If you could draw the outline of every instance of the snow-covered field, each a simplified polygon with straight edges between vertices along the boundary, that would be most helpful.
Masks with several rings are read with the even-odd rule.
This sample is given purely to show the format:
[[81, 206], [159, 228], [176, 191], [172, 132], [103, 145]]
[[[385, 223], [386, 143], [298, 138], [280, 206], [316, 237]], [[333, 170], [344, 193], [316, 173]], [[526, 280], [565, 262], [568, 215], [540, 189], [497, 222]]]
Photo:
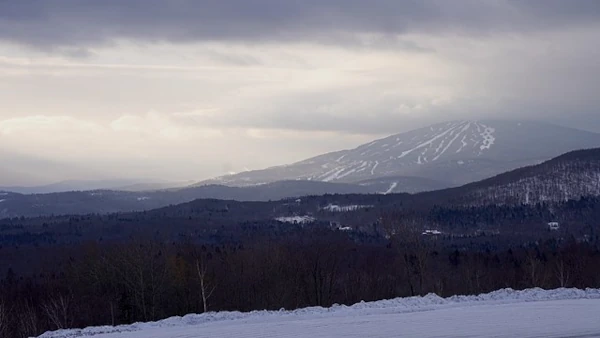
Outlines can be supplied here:
[[80, 330], [65, 330], [46, 333], [39, 337], [48, 338], [92, 337], [99, 338], [154, 338], [297, 337], [321, 338], [328, 337], [544, 337], [600, 337], [600, 289], [560, 289], [554, 290], [530, 289], [522, 291], [504, 289], [483, 295], [442, 298], [434, 295], [361, 303], [350, 306], [335, 306], [331, 308], [309, 308], [292, 311], [257, 311], [248, 313], [232, 312], [211, 313], [171, 318], [157, 322], [115, 327], [97, 327]]

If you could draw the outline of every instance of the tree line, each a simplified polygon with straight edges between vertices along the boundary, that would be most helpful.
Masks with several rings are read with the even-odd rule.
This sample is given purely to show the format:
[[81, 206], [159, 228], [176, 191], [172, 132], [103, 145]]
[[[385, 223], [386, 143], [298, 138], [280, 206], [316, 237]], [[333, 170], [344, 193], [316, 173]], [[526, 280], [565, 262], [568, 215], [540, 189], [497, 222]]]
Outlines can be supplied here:
[[142, 239], [109, 243], [92, 242], [50, 248], [44, 254], [55, 258], [54, 263], [32, 274], [20, 274], [9, 268], [2, 278], [0, 296], [0, 337], [26, 337], [38, 335], [48, 330], [99, 325], [114, 325], [157, 320], [172, 316], [213, 311], [234, 310], [239, 311], [293, 309], [311, 306], [327, 306], [434, 293], [441, 296], [482, 293], [508, 287], [519, 289], [531, 287], [553, 288], [560, 287], [600, 287], [600, 248], [597, 242], [582, 241], [575, 238], [554, 239], [498, 250], [488, 248], [484, 245], [454, 247], [440, 239], [422, 236], [408, 229], [400, 229], [380, 243], [369, 243], [357, 241], [343, 233], [311, 228], [303, 233], [274, 237], [265, 236], [239, 243], [203, 245], [189, 241], [168, 242]]

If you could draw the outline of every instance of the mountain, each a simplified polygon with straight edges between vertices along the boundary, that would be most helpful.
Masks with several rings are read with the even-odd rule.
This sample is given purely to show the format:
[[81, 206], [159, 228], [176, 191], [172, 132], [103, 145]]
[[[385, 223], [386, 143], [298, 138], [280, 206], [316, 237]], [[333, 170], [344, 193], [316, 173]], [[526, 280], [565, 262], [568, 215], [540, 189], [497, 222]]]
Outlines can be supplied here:
[[[509, 235], [519, 229], [535, 236], [542, 231], [547, 232], [547, 222], [554, 221], [569, 225], [571, 231], [586, 231], [586, 226], [593, 226], [600, 212], [600, 148], [568, 153], [538, 165], [518, 169], [489, 179], [455, 188], [416, 194], [365, 194], [360, 185], [306, 181], [285, 181], [249, 187], [209, 186], [142, 193], [103, 191], [29, 195], [0, 192], [0, 218], [4, 217], [45, 215], [54, 217], [0, 220], [0, 244], [31, 243], [70, 243], [87, 240], [128, 238], [135, 233], [158, 233], [174, 238], [184, 233], [209, 236], [210, 241], [244, 235], [244, 231], [264, 231], [272, 235], [288, 228], [289, 223], [299, 223], [308, 220], [313, 225], [329, 227], [333, 225], [340, 229], [361, 229], [367, 232], [378, 231], [377, 226], [413, 225], [425, 229], [444, 229], [460, 233], [477, 229], [495, 231], [501, 228]], [[291, 195], [315, 195], [289, 199], [279, 199]], [[334, 189], [341, 194], [323, 194]], [[239, 200], [233, 201], [227, 197], [235, 195]], [[72, 217], [78, 214], [89, 214], [84, 217]], [[103, 216], [114, 212], [121, 213]]]
[[[221, 184], [233, 186], [246, 186], [284, 180], [305, 180], [352, 183], [394, 176], [405, 176], [433, 180], [440, 183], [442, 187], [456, 186], [490, 177], [506, 171], [525, 166], [539, 163], [569, 151], [600, 146], [600, 134], [543, 123], [527, 121], [452, 121], [394, 135], [365, 144], [353, 149], [329, 153], [291, 164], [219, 177], [199, 184]], [[424, 191], [431, 188], [426, 184], [412, 188], [416, 191]]]
[[452, 196], [451, 200], [456, 203], [474, 205], [523, 205], [547, 202], [562, 202], [579, 199], [583, 197], [600, 196], [600, 148], [570, 152], [538, 165], [531, 166], [522, 168], [496, 176], [492, 178], [453, 189], [437, 193], [445, 196], [449, 191]]
[[[104, 213], [147, 210], [184, 203], [199, 199], [212, 199], [246, 201], [274, 201], [292, 197], [330, 195], [321, 199], [329, 203], [343, 206], [362, 205], [375, 205], [382, 209], [399, 201], [407, 208], [426, 209], [434, 205], [509, 205], [532, 204], [540, 202], [562, 202], [583, 197], [600, 195], [600, 148], [571, 152], [537, 165], [522, 168], [484, 180], [459, 187], [439, 190], [444, 184], [431, 179], [399, 176], [360, 181], [354, 184], [299, 180], [283, 181], [244, 187], [235, 187], [216, 185], [139, 192], [100, 190], [27, 195], [0, 191], [0, 218], [4, 217]], [[410, 195], [384, 196], [397, 191], [415, 191], [417, 187], [435, 191]]]
[[[252, 232], [260, 232], [274, 236], [290, 231], [290, 225], [308, 222], [301, 227], [310, 225], [347, 231], [351, 229], [369, 234], [386, 232], [395, 227], [409, 226], [424, 230], [435, 229], [458, 234], [460, 239], [465, 234], [479, 235], [474, 230], [515, 237], [519, 242], [526, 237], [538, 241], [538, 235], [548, 234], [547, 222], [556, 221], [581, 235], [588, 233], [600, 215], [600, 148], [568, 153], [538, 165], [522, 168], [488, 179], [456, 188], [416, 194], [366, 194], [353, 192], [359, 185], [302, 181], [285, 181], [250, 187], [209, 186], [148, 193], [144, 195], [139, 193], [104, 191], [32, 195], [0, 193], [0, 216], [27, 216], [44, 215], [50, 217], [19, 219], [0, 219], [0, 245], [44, 243], [72, 243], [102, 238], [106, 240], [121, 240], [137, 234], [155, 234], [171, 240], [185, 234], [210, 241], [230, 240], [234, 238], [242, 238]], [[300, 198], [278, 199], [282, 196], [309, 194], [320, 189], [322, 195], [305, 196]], [[488, 244], [499, 245], [498, 238], [493, 237]], [[344, 194], [322, 194], [333, 189]], [[227, 199], [237, 193], [238, 201]], [[83, 217], [74, 217], [78, 214], [89, 214]], [[469, 243], [474, 237], [464, 237]], [[122, 212], [128, 210], [144, 212]]]
[[433, 191], [443, 189], [447, 187], [447, 183], [444, 182], [426, 178], [413, 176], [385, 176], [387, 177], [374, 178], [356, 182], [356, 184], [364, 187], [368, 187], [371, 190], [382, 194], [386, 194], [402, 192], [411, 193], [416, 193], [424, 191]]
[[335, 183], [311, 181], [280, 181], [267, 184], [247, 187], [231, 187], [219, 185], [210, 185], [177, 189], [146, 191], [123, 191], [109, 190], [75, 191], [41, 194], [22, 194], [0, 190], [0, 218], [23, 216], [33, 216], [105, 213], [148, 210], [192, 201], [198, 199], [212, 199], [246, 201], [265, 201], [312, 195], [337, 194], [371, 194], [383, 192], [378, 190], [379, 186], [363, 186], [356, 184]]
[[11, 192], [25, 194], [41, 194], [78, 191], [107, 190], [132, 191], [144, 191], [183, 187], [188, 185], [192, 182], [179, 182], [157, 181], [145, 180], [123, 179], [113, 179], [111, 180], [67, 180], [45, 185], [33, 186], [12, 186], [0, 187], [0, 191]]
[[178, 188], [185, 188], [193, 184], [193, 181], [139, 181], [136, 183], [131, 183], [123, 185], [114, 186], [105, 188], [106, 189], [123, 191], [138, 192], [173, 189]]

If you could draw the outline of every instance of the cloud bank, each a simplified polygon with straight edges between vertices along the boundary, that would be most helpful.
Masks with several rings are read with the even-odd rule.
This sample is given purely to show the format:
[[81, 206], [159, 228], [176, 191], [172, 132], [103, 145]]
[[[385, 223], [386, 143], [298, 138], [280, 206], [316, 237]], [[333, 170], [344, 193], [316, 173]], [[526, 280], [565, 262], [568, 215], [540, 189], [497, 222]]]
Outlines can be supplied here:
[[[79, 169], [56, 170], [44, 178], [50, 180], [103, 175], [178, 179], [201, 179], [227, 172], [291, 162], [328, 151], [352, 147], [376, 137], [401, 132], [428, 124], [457, 119], [538, 119], [599, 132], [600, 44], [600, 2], [593, 0], [469, 0], [451, 1], [333, 0], [281, 1], [277, 0], [177, 1], [143, 0], [0, 0], [0, 150]], [[18, 183], [15, 174], [27, 166], [16, 159], [5, 166], [5, 183]]]

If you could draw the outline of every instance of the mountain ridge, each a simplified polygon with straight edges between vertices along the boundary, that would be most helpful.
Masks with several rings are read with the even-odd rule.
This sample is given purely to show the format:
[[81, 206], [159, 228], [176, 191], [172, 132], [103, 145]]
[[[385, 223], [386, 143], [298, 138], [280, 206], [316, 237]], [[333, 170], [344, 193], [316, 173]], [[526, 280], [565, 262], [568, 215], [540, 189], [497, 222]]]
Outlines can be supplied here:
[[[408, 206], [419, 208], [435, 205], [506, 205], [533, 204], [541, 202], [562, 202], [587, 196], [600, 196], [600, 148], [569, 152], [538, 165], [521, 168], [480, 181], [457, 187], [413, 194], [389, 195], [398, 192], [393, 190], [412, 181], [412, 177], [390, 177], [383, 179], [383, 184], [376, 178], [374, 182], [366, 181], [364, 185], [313, 181], [283, 181], [248, 187], [232, 187], [217, 185], [206, 185], [201, 187], [144, 192], [97, 191], [26, 195], [4, 192], [0, 192], [0, 217], [56, 215], [123, 212], [148, 210], [205, 199], [248, 201], [272, 201], [299, 198], [303, 200], [305, 196], [319, 196], [333, 203], [364, 205], [401, 202]], [[438, 184], [434, 181], [429, 183]]]
[[540, 164], [521, 168], [495, 176], [491, 178], [462, 186], [462, 203], [469, 201], [471, 205], [488, 205], [493, 204], [498, 205], [509, 204], [516, 205], [520, 204], [524, 205], [545, 202], [563, 202], [588, 196], [600, 196], [600, 147], [569, 152]]
[[266, 183], [281, 180], [314, 180], [318, 181], [352, 183], [389, 176], [412, 176], [445, 182], [445, 187], [457, 186], [490, 177], [517, 168], [538, 163], [572, 150], [596, 147], [600, 146], [600, 134], [541, 122], [485, 120], [481, 121], [458, 121], [441, 123], [378, 139], [351, 149], [336, 151], [320, 155], [290, 164], [222, 176], [201, 182], [196, 185], [213, 183], [234, 186], [245, 186]]

